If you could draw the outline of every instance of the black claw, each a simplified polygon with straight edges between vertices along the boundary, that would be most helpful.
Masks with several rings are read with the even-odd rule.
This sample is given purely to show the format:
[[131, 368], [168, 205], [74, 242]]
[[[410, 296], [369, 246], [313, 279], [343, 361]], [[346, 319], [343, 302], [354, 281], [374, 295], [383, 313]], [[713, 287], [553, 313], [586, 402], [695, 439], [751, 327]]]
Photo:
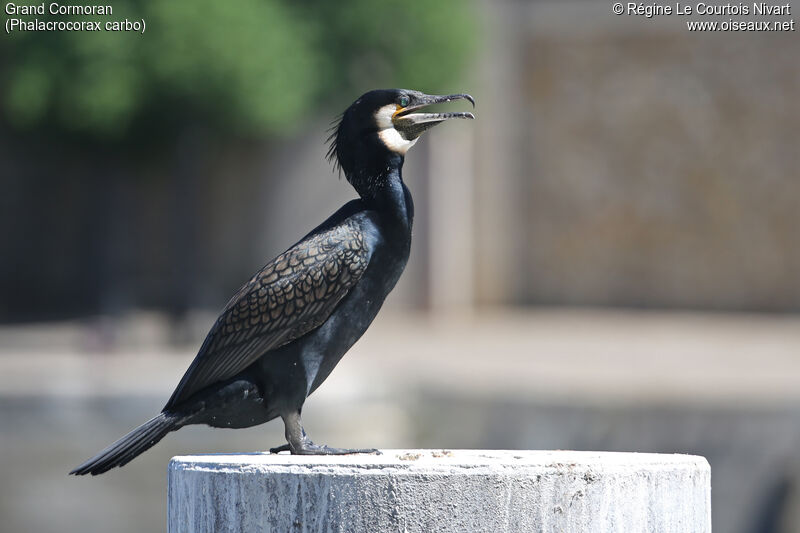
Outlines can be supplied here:
[[290, 446], [288, 444], [284, 444], [277, 447], [271, 448], [270, 448], [269, 452], [272, 454], [277, 454], [283, 451], [289, 451], [291, 452]]

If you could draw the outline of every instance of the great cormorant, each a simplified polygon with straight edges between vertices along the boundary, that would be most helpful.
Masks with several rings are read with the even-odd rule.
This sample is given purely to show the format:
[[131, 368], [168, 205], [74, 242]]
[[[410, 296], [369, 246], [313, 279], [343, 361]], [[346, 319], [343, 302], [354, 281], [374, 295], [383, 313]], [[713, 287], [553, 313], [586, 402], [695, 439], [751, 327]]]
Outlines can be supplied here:
[[409, 255], [414, 208], [411, 195], [400, 174], [406, 153], [424, 131], [451, 118], [474, 118], [470, 112], [422, 112], [426, 106], [461, 99], [475, 101], [467, 94], [433, 96], [410, 90], [373, 90], [359, 97], [344, 113], [330, 140], [329, 158], [337, 164], [361, 198], [350, 201], [300, 241], [263, 267], [229, 300], [162, 412], [72, 471], [71, 475], [98, 474], [125, 464], [161, 440], [167, 433], [193, 423], [225, 428], [242, 428], [260, 424], [280, 416], [284, 422], [287, 443], [270, 452], [288, 451], [294, 454], [344, 454], [377, 450], [355, 450], [316, 445], [307, 437], [301, 422], [301, 411], [306, 398], [324, 381], [341, 358], [369, 326], [404, 269]]

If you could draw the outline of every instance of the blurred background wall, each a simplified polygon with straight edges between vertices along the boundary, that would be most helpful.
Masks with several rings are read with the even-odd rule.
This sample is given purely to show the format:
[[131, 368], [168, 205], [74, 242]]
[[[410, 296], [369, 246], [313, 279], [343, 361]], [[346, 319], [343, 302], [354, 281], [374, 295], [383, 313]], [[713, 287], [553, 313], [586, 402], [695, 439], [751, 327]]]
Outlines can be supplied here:
[[[66, 479], [67, 470], [160, 409], [220, 309], [243, 280], [355, 195], [324, 159], [328, 126], [347, 105], [369, 88], [401, 86], [436, 93], [469, 91], [477, 99], [476, 122], [445, 125], [429, 134], [410, 151], [403, 173], [418, 206], [411, 262], [381, 317], [305, 409], [315, 439], [342, 445], [606, 449], [704, 454], [712, 462], [715, 529], [736, 532], [798, 531], [800, 416], [800, 248], [796, 237], [800, 221], [800, 46], [795, 33], [689, 33], [682, 18], [616, 17], [604, 1], [368, 2], [250, 0], [240, 4], [135, 1], [114, 3], [114, 18], [146, 19], [145, 34], [20, 33], [0, 37], [0, 470], [0, 531], [80, 531], [164, 529], [164, 466], [171, 453], [262, 450], [282, 441], [280, 423], [234, 433], [193, 427], [182, 430], [129, 466], [96, 479]], [[38, 510], [42, 496], [49, 502], [49, 513]]]

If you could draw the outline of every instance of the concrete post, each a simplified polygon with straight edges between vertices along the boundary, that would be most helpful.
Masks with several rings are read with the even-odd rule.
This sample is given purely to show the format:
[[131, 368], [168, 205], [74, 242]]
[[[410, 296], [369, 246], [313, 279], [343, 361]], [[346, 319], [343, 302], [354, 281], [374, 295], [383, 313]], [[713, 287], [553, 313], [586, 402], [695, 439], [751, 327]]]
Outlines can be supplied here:
[[169, 492], [168, 529], [170, 533], [235, 532], [345, 532], [350, 533], [411, 532], [615, 532], [710, 532], [710, 467], [703, 457], [682, 455], [558, 451], [386, 450], [381, 456], [357, 455], [335, 457], [272, 455], [265, 454], [189, 456], [173, 458], [169, 467]]

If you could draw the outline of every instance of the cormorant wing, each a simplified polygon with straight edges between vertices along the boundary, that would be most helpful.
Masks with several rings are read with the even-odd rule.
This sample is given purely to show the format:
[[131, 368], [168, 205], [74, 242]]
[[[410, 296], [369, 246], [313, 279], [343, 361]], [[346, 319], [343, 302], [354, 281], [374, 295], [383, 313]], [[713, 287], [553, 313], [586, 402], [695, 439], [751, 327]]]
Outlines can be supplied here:
[[324, 323], [339, 302], [360, 279], [367, 267], [369, 252], [359, 227], [355, 222], [349, 221], [307, 237], [269, 263], [238, 291], [228, 303], [207, 336], [197, 355], [164, 408], [176, 405], [204, 387], [233, 377], [266, 353], [304, 335]]

